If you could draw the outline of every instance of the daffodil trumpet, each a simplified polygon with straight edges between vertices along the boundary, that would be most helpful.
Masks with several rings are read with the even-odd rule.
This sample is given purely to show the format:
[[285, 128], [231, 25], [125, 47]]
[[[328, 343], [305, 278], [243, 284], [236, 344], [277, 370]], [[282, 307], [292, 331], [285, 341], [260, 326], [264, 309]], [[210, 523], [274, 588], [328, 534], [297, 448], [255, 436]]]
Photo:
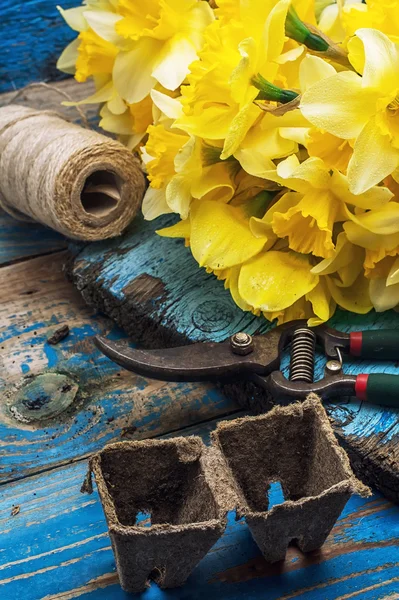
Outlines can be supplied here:
[[171, 212], [181, 218], [174, 226], [159, 230], [158, 235], [183, 239], [199, 266], [216, 275], [241, 309], [280, 323], [303, 318], [313, 327], [330, 319], [337, 307], [360, 314], [399, 308], [399, 22], [395, 0], [344, 1], [296, 0], [167, 0], [84, 0], [81, 6], [59, 12], [78, 35], [59, 57], [59, 68], [73, 74], [78, 81], [94, 80], [95, 93], [75, 104], [99, 104], [100, 126], [113, 134], [140, 156], [149, 183], [141, 210], [148, 221]]

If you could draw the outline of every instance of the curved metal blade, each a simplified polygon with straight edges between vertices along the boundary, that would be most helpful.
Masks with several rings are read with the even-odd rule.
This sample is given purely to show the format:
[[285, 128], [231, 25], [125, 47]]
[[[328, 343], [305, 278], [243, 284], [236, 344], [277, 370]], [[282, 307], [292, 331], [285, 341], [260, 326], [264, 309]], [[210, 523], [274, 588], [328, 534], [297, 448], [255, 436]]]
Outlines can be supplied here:
[[229, 339], [220, 343], [206, 342], [174, 348], [151, 350], [134, 349], [118, 342], [113, 342], [101, 336], [96, 336], [94, 340], [97, 347], [114, 362], [127, 369], [143, 376], [168, 381], [194, 381], [229, 378], [241, 375], [256, 373], [264, 376], [279, 367], [279, 346], [282, 332], [280, 328], [275, 328], [266, 335], [254, 336], [254, 351], [244, 357], [235, 354], [231, 351]]

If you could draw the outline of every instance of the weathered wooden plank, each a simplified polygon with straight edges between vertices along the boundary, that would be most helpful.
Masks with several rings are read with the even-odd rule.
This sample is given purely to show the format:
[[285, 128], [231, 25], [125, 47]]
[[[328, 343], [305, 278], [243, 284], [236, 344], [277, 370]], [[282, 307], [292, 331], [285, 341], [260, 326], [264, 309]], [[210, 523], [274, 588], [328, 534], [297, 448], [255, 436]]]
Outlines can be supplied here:
[[[56, 7], [58, 3], [53, 0], [3, 0], [0, 4], [0, 32], [2, 40], [8, 41], [2, 45], [2, 51], [0, 57], [0, 91], [3, 92], [21, 87], [33, 81], [43, 80], [47, 81], [65, 78], [63, 74], [56, 69], [56, 62], [63, 48], [77, 35], [65, 24]], [[62, 8], [69, 8], [77, 5], [76, 0], [62, 0]]]
[[40, 110], [53, 110], [74, 122], [81, 122], [80, 111], [84, 114], [93, 127], [98, 124], [98, 105], [81, 105], [78, 112], [77, 107], [71, 107], [63, 106], [62, 102], [66, 100], [80, 101], [90, 95], [94, 92], [94, 85], [92, 81], [88, 81], [80, 84], [70, 77], [64, 81], [53, 82], [43, 85], [43, 81], [39, 79], [28, 84], [26, 89], [21, 88], [13, 91], [0, 94], [0, 106], [15, 103]]
[[64, 237], [59, 234], [47, 228], [35, 223], [18, 221], [0, 210], [0, 266], [25, 258], [46, 254], [65, 248], [68, 245]]
[[[97, 333], [102, 332], [118, 338], [124, 335], [110, 320], [92, 313], [71, 283], [66, 280], [63, 269], [67, 254], [61, 252], [0, 268], [2, 285], [0, 289], [0, 473], [0, 480], [4, 482], [88, 455], [110, 441], [124, 438], [137, 439], [159, 435], [198, 422], [235, 411], [238, 407], [211, 385], [179, 384], [170, 385], [141, 378], [120, 370], [96, 350], [92, 338]], [[64, 324], [69, 324], [70, 334], [56, 346], [47, 344], [46, 339]]]
[[[342, 600], [351, 598], [369, 600], [391, 597], [398, 590], [399, 572], [399, 509], [377, 494], [366, 500], [354, 497], [349, 501], [326, 543], [320, 551], [305, 555], [294, 547], [290, 547], [285, 562], [272, 565], [265, 563], [243, 520], [236, 523], [233, 512], [229, 516], [228, 525], [224, 535], [195, 570], [184, 587], [162, 592], [154, 583], [142, 597], [150, 600], [201, 600], [205, 597], [210, 600], [264, 598], [266, 593], [268, 600]], [[82, 495], [79, 490], [86, 470], [85, 460], [1, 487], [0, 511], [0, 593], [3, 600], [66, 600], [77, 598], [94, 600], [127, 598], [119, 586], [106, 526], [96, 490], [92, 496]], [[186, 429], [185, 434], [203, 434], [203, 427]]]
[[[87, 302], [108, 314], [136, 340], [147, 346], [163, 346], [202, 340], [220, 341], [237, 331], [244, 330], [250, 333], [263, 333], [271, 327], [266, 320], [241, 311], [234, 304], [229, 294], [215, 278], [199, 268], [181, 241], [156, 237], [153, 230], [173, 222], [170, 216], [153, 223], [146, 223], [137, 219], [122, 239], [89, 245], [79, 253], [72, 269], [73, 280]], [[399, 501], [399, 409], [385, 409], [352, 400], [345, 403], [330, 403], [328, 408], [342, 442], [350, 452], [359, 477], [364, 476], [391, 498]], [[361, 316], [339, 311], [329, 324], [344, 331], [379, 328], [399, 329], [399, 315], [394, 312]], [[386, 362], [375, 363], [346, 360], [346, 372], [357, 373], [364, 371], [398, 373], [398, 364]], [[316, 379], [323, 376], [324, 360], [320, 355], [316, 362]], [[230, 391], [237, 392], [237, 386], [230, 386]]]

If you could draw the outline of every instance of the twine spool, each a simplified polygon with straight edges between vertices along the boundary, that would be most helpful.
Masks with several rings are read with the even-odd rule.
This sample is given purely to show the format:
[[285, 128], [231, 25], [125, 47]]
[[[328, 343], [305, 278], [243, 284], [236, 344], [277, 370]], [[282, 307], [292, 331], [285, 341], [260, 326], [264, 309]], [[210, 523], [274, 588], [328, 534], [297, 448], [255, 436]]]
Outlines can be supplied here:
[[96, 132], [82, 128], [67, 121], [55, 112], [34, 110], [20, 105], [11, 105], [0, 108], [0, 205], [15, 218], [38, 221], [71, 238], [89, 241], [104, 239], [116, 236], [121, 233], [138, 211], [145, 190], [145, 181], [138, 159], [123, 145]]

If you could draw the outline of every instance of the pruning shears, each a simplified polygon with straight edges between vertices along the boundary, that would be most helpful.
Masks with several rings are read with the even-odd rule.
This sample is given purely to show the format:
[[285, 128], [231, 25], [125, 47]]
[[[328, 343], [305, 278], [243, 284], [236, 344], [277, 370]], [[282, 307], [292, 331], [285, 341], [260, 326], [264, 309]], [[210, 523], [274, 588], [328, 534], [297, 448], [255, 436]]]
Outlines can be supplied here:
[[[268, 392], [278, 404], [306, 398], [312, 392], [324, 399], [339, 396], [355, 396], [361, 400], [377, 404], [399, 407], [399, 375], [385, 374], [369, 374], [349, 375], [342, 372], [343, 356], [348, 355], [366, 359], [399, 360], [399, 332], [392, 330], [378, 330], [346, 333], [335, 330], [323, 325], [312, 328], [307, 327], [305, 321], [297, 321], [279, 326], [264, 334], [252, 336], [243, 332], [236, 333], [223, 342], [200, 342], [187, 346], [156, 350], [133, 349], [119, 342], [114, 342], [100, 336], [95, 337], [95, 344], [106, 356], [122, 367], [146, 377], [168, 381], [193, 381], [246, 379], [254, 382]], [[324, 376], [321, 380], [314, 382], [315, 346], [323, 348], [327, 359]], [[280, 370], [281, 357], [284, 350], [290, 348], [290, 367], [288, 380]]]

